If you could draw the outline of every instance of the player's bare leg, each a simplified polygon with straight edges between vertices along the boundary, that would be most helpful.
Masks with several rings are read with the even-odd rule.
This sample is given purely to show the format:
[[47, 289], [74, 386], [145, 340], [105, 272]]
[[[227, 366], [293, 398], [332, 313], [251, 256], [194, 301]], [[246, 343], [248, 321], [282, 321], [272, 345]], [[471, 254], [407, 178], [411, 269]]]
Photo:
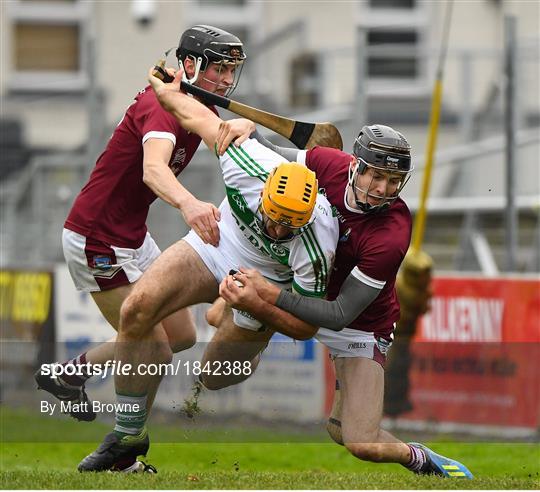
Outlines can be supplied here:
[[158, 377], [143, 373], [152, 364], [170, 363], [172, 354], [165, 331], [160, 322], [171, 314], [185, 307], [202, 302], [212, 302], [218, 297], [218, 284], [193, 248], [182, 240], [166, 250], [151, 266], [135, 286], [121, 308], [119, 329], [115, 351], [115, 360], [123, 366], [130, 368], [124, 373], [116, 373], [115, 378], [117, 400], [126, 410], [116, 411], [116, 425], [113, 432], [107, 435], [99, 448], [82, 460], [78, 467], [79, 471], [100, 471], [110, 469], [120, 460], [136, 458], [139, 454], [146, 454], [149, 447], [149, 441], [145, 426], [147, 417], [146, 405], [149, 397], [153, 398], [152, 390]]
[[[170, 346], [173, 353], [188, 349], [193, 346], [196, 340], [196, 334], [193, 318], [188, 308], [186, 308], [172, 314], [163, 321], [163, 326], [168, 337]], [[90, 293], [104, 317], [115, 330], [118, 331], [121, 305], [131, 292], [135, 284], [132, 284], [105, 291]], [[116, 336], [102, 344], [89, 350], [86, 354], [86, 361], [92, 364], [103, 364], [114, 359], [114, 343], [116, 340]]]
[[[177, 353], [190, 348], [196, 343], [196, 330], [193, 316], [188, 307], [177, 311], [163, 320], [161, 324], [167, 336], [168, 343], [173, 353]], [[151, 409], [160, 383], [162, 378], [161, 376], [156, 376], [150, 385], [147, 400], [147, 412], [149, 415]]]
[[336, 376], [339, 382], [339, 389], [336, 393], [331, 416], [327, 428], [330, 435], [339, 444], [343, 444], [356, 457], [362, 460], [377, 462], [388, 462], [399, 463], [417, 474], [434, 474], [446, 477], [459, 478], [473, 478], [471, 473], [461, 462], [439, 455], [420, 443], [403, 443], [388, 432], [380, 429], [384, 389], [384, 369], [376, 362], [367, 358], [340, 358], [335, 359]]
[[190, 309], [191, 308], [183, 308], [166, 317], [162, 322], [163, 327], [167, 335], [172, 352], [177, 353], [191, 348], [196, 342], [196, 330], [195, 321]]
[[327, 423], [326, 428], [329, 435], [338, 445], [343, 445], [342, 433], [341, 428], [342, 409], [341, 398], [341, 392], [339, 388], [339, 384], [336, 378], [336, 386], [334, 396], [332, 409], [329, 417]]
[[[123, 306], [118, 350], [119, 360], [129, 360], [133, 364], [169, 362], [172, 355], [163, 345], [156, 350], [156, 341], [159, 347], [159, 335], [152, 326], [161, 318], [172, 312], [163, 322], [164, 327], [177, 325], [184, 322], [184, 326], [194, 338], [194, 328], [191, 316], [187, 317], [179, 310], [183, 307], [201, 302], [211, 302], [217, 295], [217, 283], [196, 252], [185, 241], [180, 241], [164, 252], [155, 262], [135, 286], [131, 295]], [[149, 403], [154, 400], [156, 386], [156, 377], [125, 377], [119, 376], [117, 390], [132, 393], [147, 391]], [[134, 350], [141, 352], [138, 358], [132, 357], [131, 345], [135, 345]], [[150, 346], [145, 348], [145, 342], [150, 341]], [[124, 339], [128, 344], [121, 343]], [[145, 331], [151, 336], [146, 336]]]
[[[257, 332], [241, 328], [234, 324], [232, 312], [230, 312], [223, 318], [220, 326], [207, 346], [202, 358], [202, 368], [208, 363], [210, 373], [201, 373], [202, 384], [208, 389], [215, 390], [240, 383], [249, 377], [255, 370], [258, 365], [261, 351], [266, 347], [274, 332], [269, 330]], [[223, 375], [223, 366], [220, 374], [213, 374], [211, 370], [214, 362], [222, 363], [230, 363], [232, 368], [234, 364], [239, 364], [242, 369], [240, 374]]]
[[206, 320], [209, 325], [219, 328], [225, 316], [231, 314], [231, 308], [223, 298], [220, 297], [214, 301], [214, 302], [207, 311], [205, 315]]
[[96, 292], [92, 292], [91, 295], [94, 301], [105, 318], [114, 329], [117, 330], [119, 323], [120, 307], [132, 290], [134, 284], [130, 284], [103, 291]]
[[409, 446], [380, 428], [384, 391], [384, 371], [380, 364], [371, 359], [359, 357], [349, 358], [340, 357], [335, 360], [336, 375], [340, 385], [341, 409], [341, 427], [342, 439], [345, 446], [353, 455], [360, 459], [375, 462], [392, 462], [406, 464], [410, 458]]
[[[182, 308], [202, 302], [213, 302], [218, 295], [217, 282], [198, 255], [189, 244], [182, 240], [167, 249], [152, 265], [135, 285], [131, 294], [122, 305], [119, 330], [114, 358], [124, 363], [129, 362], [134, 368], [139, 364], [146, 364], [171, 361], [172, 353], [168, 344], [164, 345], [163, 340], [164, 329], [159, 330], [155, 327], [164, 319]], [[117, 375], [115, 381], [118, 390], [129, 393], [139, 393], [146, 390], [147, 380], [144, 376], [130, 374], [126, 376]]]
[[[90, 293], [93, 299], [103, 316], [116, 331], [118, 330], [120, 308], [122, 303], [132, 290], [133, 285], [127, 285], [108, 290]], [[114, 343], [116, 340], [116, 335], [106, 342], [90, 349], [86, 353], [86, 361], [92, 364], [104, 364], [114, 359]]]

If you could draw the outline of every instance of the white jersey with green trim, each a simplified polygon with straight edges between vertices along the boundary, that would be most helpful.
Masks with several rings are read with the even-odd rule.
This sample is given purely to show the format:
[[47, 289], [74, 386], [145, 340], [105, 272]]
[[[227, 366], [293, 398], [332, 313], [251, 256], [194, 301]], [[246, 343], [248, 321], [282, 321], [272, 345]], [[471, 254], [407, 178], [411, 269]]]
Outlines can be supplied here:
[[219, 249], [224, 249], [228, 258], [234, 258], [238, 265], [259, 270], [265, 277], [282, 284], [292, 284], [294, 290], [303, 295], [321, 297], [325, 295], [328, 279], [331, 272], [337, 244], [339, 227], [337, 218], [333, 216], [330, 204], [322, 194], [318, 194], [314, 211], [314, 219], [303, 233], [284, 243], [274, 243], [261, 233], [262, 224], [259, 209], [261, 193], [270, 171], [284, 161], [283, 157], [264, 146], [254, 139], [249, 139], [239, 147], [231, 145], [220, 159], [227, 196], [221, 205], [220, 238]]

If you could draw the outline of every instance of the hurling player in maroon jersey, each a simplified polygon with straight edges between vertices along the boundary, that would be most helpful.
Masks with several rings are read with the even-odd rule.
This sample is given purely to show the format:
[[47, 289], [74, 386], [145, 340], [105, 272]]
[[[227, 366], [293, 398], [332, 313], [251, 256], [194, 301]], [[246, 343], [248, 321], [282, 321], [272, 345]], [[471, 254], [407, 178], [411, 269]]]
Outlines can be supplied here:
[[[325, 199], [324, 218], [317, 212], [319, 229], [324, 229], [327, 259], [322, 258], [323, 248], [309, 227], [312, 214], [316, 209], [317, 188], [314, 172], [302, 170], [301, 164], [285, 164], [286, 170], [267, 173], [262, 166], [279, 165], [281, 158], [252, 139], [246, 142], [264, 153], [261, 157], [246, 153], [250, 158], [244, 160], [243, 154], [233, 154], [220, 162], [225, 182], [234, 192], [230, 199], [222, 201], [221, 238], [218, 247], [203, 244], [199, 236], [193, 231], [164, 251], [137, 282], [121, 307], [118, 334], [115, 346], [115, 362], [122, 361], [122, 371], [115, 371], [115, 387], [117, 398], [114, 429], [106, 435], [97, 449], [81, 460], [77, 470], [84, 472], [114, 470], [148, 451], [150, 443], [146, 427], [148, 402], [153, 395], [156, 382], [155, 372], [169, 373], [173, 355], [160, 321], [183, 307], [213, 301], [218, 297], [219, 283], [229, 270], [238, 265], [239, 252], [254, 265], [268, 264], [269, 271], [283, 267], [285, 281], [289, 282], [288, 254], [282, 243], [294, 242], [291, 257], [305, 244], [297, 235], [306, 232], [313, 243], [321, 249], [318, 262], [305, 251], [299, 251], [295, 259], [303, 275], [313, 282], [309, 285], [298, 276], [293, 276], [303, 285], [323, 286], [324, 282], [315, 276], [314, 264], [331, 261], [337, 240], [338, 221], [332, 217], [329, 203]], [[182, 70], [178, 71], [172, 84], [165, 84], [152, 73], [148, 77], [161, 99], [168, 100], [167, 106], [188, 131], [199, 134], [209, 149], [213, 150], [223, 122], [215, 113], [193, 98], [179, 92]], [[247, 341], [254, 352], [241, 369], [233, 363], [224, 374], [240, 377], [251, 373], [251, 361], [266, 345], [271, 333], [261, 332], [250, 316], [240, 322], [241, 312], [230, 325], [220, 327], [220, 332], [233, 340], [235, 350], [239, 340]], [[316, 328], [296, 319], [296, 325], [289, 334], [315, 332]], [[261, 205], [268, 195], [271, 202], [269, 211], [264, 213]], [[234, 205], [243, 217], [236, 220], [231, 210]], [[254, 234], [263, 235], [263, 230], [268, 242], [258, 241]], [[283, 221], [277, 216], [282, 210], [285, 217]], [[281, 205], [283, 196], [292, 198]], [[187, 375], [199, 375], [196, 368]], [[244, 236], [244, 229], [254, 229]], [[297, 198], [302, 189], [302, 199]], [[272, 198], [278, 193], [279, 199]]]
[[[77, 197], [66, 220], [63, 233], [64, 255], [76, 288], [90, 293], [105, 318], [117, 330], [121, 304], [142, 274], [161, 252], [147, 230], [146, 221], [150, 205], [158, 197], [179, 210], [186, 223], [207, 243], [215, 245], [219, 242], [219, 211], [213, 204], [199, 201], [176, 178], [187, 165], [201, 142], [202, 138], [183, 129], [174, 117], [160, 106], [153, 91], [149, 86], [140, 91], [112, 135], [105, 149], [98, 159], [89, 179]], [[176, 54], [188, 82], [221, 95], [229, 94], [235, 87], [245, 58], [242, 42], [234, 35], [213, 26], [196, 25], [182, 34]], [[84, 382], [91, 376], [87, 364], [103, 364], [113, 359], [114, 348], [111, 342], [92, 349], [65, 363], [77, 366], [79, 375], [54, 378], [37, 372], [35, 376], [39, 386], [61, 399], [82, 405], [72, 405], [71, 415], [79, 420], [93, 420], [95, 416], [84, 390]], [[195, 328], [189, 311], [185, 309], [168, 316], [162, 323], [174, 352], [191, 347], [195, 342]], [[230, 124], [247, 139], [253, 123], [243, 120], [235, 120]]]
[[[449, 477], [472, 478], [470, 471], [461, 463], [439, 455], [419, 443], [403, 443], [381, 428], [384, 388], [384, 363], [393, 339], [395, 324], [399, 319], [399, 306], [395, 289], [396, 274], [409, 246], [411, 234], [411, 215], [405, 203], [399, 196], [412, 171], [410, 147], [402, 134], [387, 126], [374, 125], [363, 127], [355, 141], [352, 155], [335, 149], [319, 147], [306, 151], [279, 148], [265, 142], [288, 159], [303, 163], [317, 174], [320, 188], [332, 205], [340, 223], [340, 239], [337, 247], [333, 273], [330, 277], [327, 300], [298, 296], [269, 284], [253, 269], [234, 274], [234, 279], [244, 284], [242, 289], [229, 276], [220, 285], [220, 294], [233, 307], [247, 311], [264, 323], [287, 325], [291, 315], [313, 325], [320, 326], [316, 338], [327, 346], [335, 366], [337, 380], [334, 404], [327, 428], [332, 439], [344, 446], [357, 458], [368, 461], [400, 463], [416, 473], [428, 474], [432, 473]], [[218, 148], [226, 147], [227, 143], [218, 142]]]

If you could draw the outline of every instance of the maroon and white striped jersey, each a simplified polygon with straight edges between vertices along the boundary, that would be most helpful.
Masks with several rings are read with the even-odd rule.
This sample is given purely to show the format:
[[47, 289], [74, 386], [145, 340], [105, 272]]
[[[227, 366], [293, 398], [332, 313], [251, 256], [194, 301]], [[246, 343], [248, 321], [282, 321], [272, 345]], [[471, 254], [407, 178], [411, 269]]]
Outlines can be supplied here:
[[94, 238], [116, 246], [136, 249], [142, 245], [147, 231], [146, 221], [150, 205], [157, 197], [143, 181], [143, 143], [150, 138], [167, 138], [175, 145], [168, 165], [176, 177], [190, 161], [200, 143], [201, 139], [198, 135], [189, 133], [181, 127], [174, 117], [160, 106], [150, 86], [140, 91], [112, 135], [104, 152], [100, 155], [88, 181], [77, 197], [65, 222], [65, 227], [84, 236]]

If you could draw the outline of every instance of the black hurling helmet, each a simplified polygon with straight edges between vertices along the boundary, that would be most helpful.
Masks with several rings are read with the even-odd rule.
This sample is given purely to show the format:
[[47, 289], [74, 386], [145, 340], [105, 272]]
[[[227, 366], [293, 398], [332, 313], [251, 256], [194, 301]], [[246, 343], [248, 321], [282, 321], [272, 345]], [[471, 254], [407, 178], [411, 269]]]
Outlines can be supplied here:
[[[205, 71], [209, 63], [216, 63], [236, 66], [233, 84], [227, 90], [226, 96], [230, 95], [234, 90], [238, 82], [244, 61], [246, 57], [241, 40], [234, 35], [224, 30], [208, 25], [196, 25], [184, 32], [181, 37], [176, 53], [179, 65], [184, 71], [184, 82], [193, 83], [198, 79], [200, 73]], [[184, 63], [186, 58], [191, 58], [195, 66], [195, 73], [189, 80], [185, 74]]]
[[[379, 212], [388, 208], [397, 197], [407, 182], [413, 169], [411, 159], [410, 146], [402, 134], [390, 127], [382, 125], [364, 126], [355, 140], [353, 148], [353, 154], [357, 161], [357, 165], [354, 171], [350, 170], [349, 175], [349, 185], [353, 191], [356, 205], [364, 212], [369, 213]], [[378, 171], [401, 175], [401, 180], [395, 193], [390, 196], [379, 196], [369, 192], [370, 186], [366, 189], [362, 189], [356, 186], [356, 178], [360, 175], [364, 174], [368, 167]], [[368, 195], [381, 200], [380, 204], [371, 206], [368, 202]], [[363, 200], [359, 198], [358, 192], [365, 196]]]

